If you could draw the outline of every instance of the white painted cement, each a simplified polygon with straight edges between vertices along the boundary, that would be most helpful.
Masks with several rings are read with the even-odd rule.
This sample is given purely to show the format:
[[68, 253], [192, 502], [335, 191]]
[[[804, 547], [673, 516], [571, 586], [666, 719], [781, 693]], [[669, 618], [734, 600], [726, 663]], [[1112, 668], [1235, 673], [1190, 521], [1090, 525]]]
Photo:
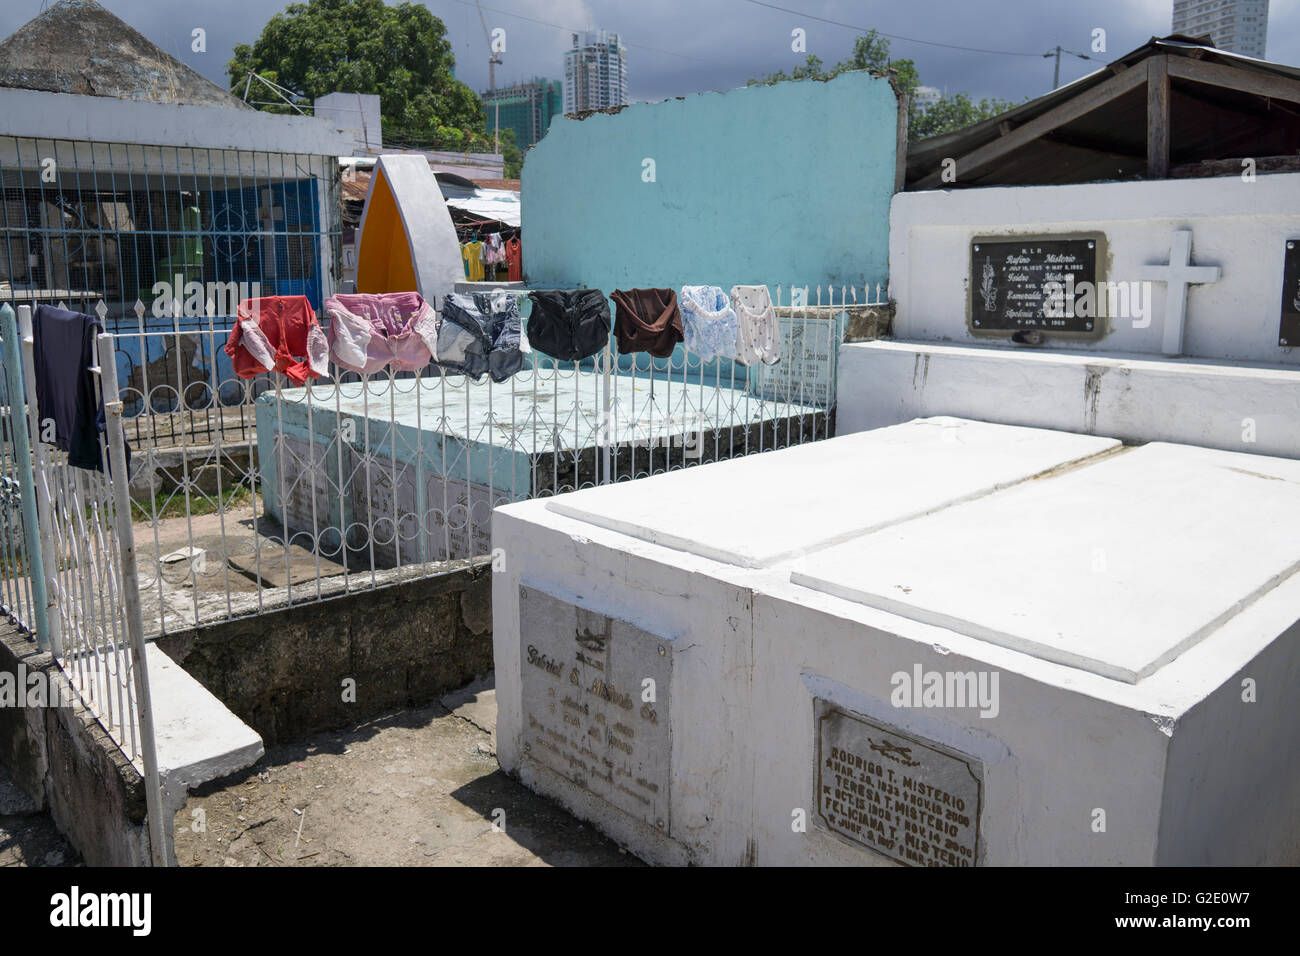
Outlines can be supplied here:
[[[1300, 678], [1300, 575], [1291, 574], [1140, 680], [1130, 683], [984, 640], [955, 626], [942, 627], [791, 583], [792, 561], [745, 569], [558, 514], [540, 500], [499, 508], [494, 518], [494, 544], [505, 549], [506, 567], [493, 582], [501, 764], [653, 862], [888, 865], [890, 861], [812, 825], [815, 697], [978, 758], [984, 770], [979, 862], [992, 865], [1055, 864], [1300, 863], [1300, 774], [1294, 769], [1300, 729], [1293, 690]], [[520, 581], [674, 640], [672, 727], [673, 835], [648, 832], [562, 776], [540, 772], [520, 754], [518, 587]], [[1189, 451], [1197, 494], [1182, 511], [1168, 505], [1158, 533], [1127, 536], [1134, 553], [1120, 560], [1156, 602], [1169, 584], [1156, 559], [1172, 550], [1157, 539], [1178, 536], [1217, 500], [1203, 482], [1269, 486], [1270, 506], [1291, 510], [1300, 491], [1290, 463]], [[893, 706], [891, 676], [920, 664], [927, 670], [997, 671], [1001, 677], [998, 716], [983, 719], [975, 709], [912, 709]], [[876, 533], [888, 537], [944, 516], [972, 512], [1096, 472], [1098, 483], [1114, 480], [1121, 503], [1148, 494], [1110, 467], [1138, 454], [1130, 451], [1045, 475]], [[1017, 582], [1005, 569], [989, 568], [978, 540], [967, 571], [996, 585], [986, 600], [994, 604]], [[1223, 569], [1212, 560], [1189, 571], [1197, 577], [1165, 600], [1175, 603], [1197, 583], [1213, 591]], [[691, 507], [684, 472], [659, 488], [661, 508]], [[1061, 546], [1044, 533], [1028, 562]], [[846, 485], [854, 479], [828, 465], [820, 479]], [[1255, 681], [1255, 703], [1242, 701], [1244, 679]], [[782, 506], [798, 510], [799, 495], [781, 495]], [[1234, 562], [1250, 541], [1220, 554]], [[1240, 587], [1258, 590], [1258, 576], [1246, 575]], [[1284, 555], [1286, 543], [1260, 547]], [[1134, 623], [1131, 639], [1145, 640]]]
[[420, 295], [436, 309], [440, 309], [445, 296], [454, 291], [456, 283], [464, 278], [464, 269], [455, 229], [436, 178], [426, 159], [420, 154], [386, 154], [378, 157], [357, 234], [358, 256], [365, 256], [365, 229], [372, 198], [382, 179], [386, 179], [395, 201], [411, 254], [413, 269]]
[[1293, 530], [1300, 527], [1300, 462], [1219, 452], [1185, 446], [1157, 444], [1131, 450], [1048, 481], [1033, 482], [856, 539], [796, 563], [792, 582], [963, 633], [1132, 684], [1149, 675], [1300, 569], [1300, 551]]
[[[651, 542], [743, 567], [759, 568], [927, 513], [937, 507], [981, 495], [1041, 473], [1119, 447], [1119, 441], [937, 417], [861, 435], [843, 437], [638, 480], [590, 489], [581, 495], [556, 497], [548, 502], [548, 509]], [[670, 510], [662, 506], [666, 494], [676, 503]]]
[[1165, 441], [1273, 456], [1300, 457], [1300, 370], [1223, 362], [1215, 363], [1080, 352], [1023, 350], [904, 342], [877, 341], [844, 345], [839, 354], [837, 433], [844, 434], [884, 427], [931, 415], [955, 415], [993, 422], [1111, 436], [1127, 441]]
[[146, 645], [158, 762], [166, 804], [174, 812], [184, 805], [188, 790], [252, 765], [265, 752], [260, 736], [226, 708], [223, 704], [153, 643]]
[[[1221, 281], [1189, 288], [1183, 350], [1190, 357], [1300, 366], [1300, 348], [1278, 346], [1286, 240], [1300, 236], [1300, 172], [1260, 176], [1248, 183], [1238, 177], [897, 193], [891, 202], [890, 291], [898, 306], [893, 331], [898, 340], [966, 344], [990, 340], [972, 335], [967, 326], [970, 244], [976, 236], [1104, 232], [1106, 253], [1099, 280], [1135, 282], [1149, 265], [1167, 263], [1174, 231], [1191, 230], [1195, 264], [1222, 267]], [[1143, 328], [1131, 318], [1110, 320], [1110, 331], [1095, 343], [1052, 341], [1054, 349], [1158, 355], [1162, 352], [1167, 289], [1163, 283], [1154, 283], [1150, 324]]]
[[353, 140], [322, 119], [206, 106], [171, 104], [3, 88], [0, 92], [0, 116], [4, 116], [6, 135], [90, 142], [155, 144], [171, 147], [234, 149], [264, 153], [300, 153], [330, 156], [348, 155]]

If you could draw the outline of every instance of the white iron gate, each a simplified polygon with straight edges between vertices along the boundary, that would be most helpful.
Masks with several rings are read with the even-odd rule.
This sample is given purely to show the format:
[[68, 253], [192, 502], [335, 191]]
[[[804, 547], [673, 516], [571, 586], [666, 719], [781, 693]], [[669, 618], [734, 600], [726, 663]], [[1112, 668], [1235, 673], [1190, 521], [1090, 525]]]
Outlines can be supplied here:
[[5, 612], [32, 633], [40, 646], [50, 650], [79, 697], [145, 778], [151, 856], [155, 865], [168, 865], [172, 835], [164, 826], [130, 509], [126, 456], [112, 336], [97, 337], [99, 367], [93, 369], [98, 395], [111, 397], [104, 403], [106, 426], [100, 437], [103, 473], [70, 466], [66, 454], [45, 441], [45, 424], [38, 419], [31, 308], [22, 306], [16, 321], [10, 309], [3, 309], [3, 351], [5, 367], [3, 452], [6, 502], [16, 498], [19, 508], [3, 508], [7, 526], [20, 514], [22, 535], [5, 534]]

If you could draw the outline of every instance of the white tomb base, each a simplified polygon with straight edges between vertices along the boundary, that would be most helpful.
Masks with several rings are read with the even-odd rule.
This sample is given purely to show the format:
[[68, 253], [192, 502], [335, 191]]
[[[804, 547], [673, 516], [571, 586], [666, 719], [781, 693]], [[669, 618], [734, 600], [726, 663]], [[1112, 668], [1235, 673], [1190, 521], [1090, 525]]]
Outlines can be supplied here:
[[1204, 359], [1167, 359], [1110, 353], [896, 341], [877, 341], [842, 345], [839, 356], [837, 435], [898, 424], [920, 417], [957, 415], [986, 421], [1116, 437], [1125, 441], [1169, 441], [1257, 454], [1300, 458], [1300, 369]]
[[1300, 461], [1167, 444], [1125, 447], [1113, 439], [952, 419], [928, 419], [785, 450], [501, 508], [493, 516], [493, 541], [506, 558], [493, 583], [500, 764], [650, 862], [708, 864], [1129, 865], [1300, 863], [1300, 624]]

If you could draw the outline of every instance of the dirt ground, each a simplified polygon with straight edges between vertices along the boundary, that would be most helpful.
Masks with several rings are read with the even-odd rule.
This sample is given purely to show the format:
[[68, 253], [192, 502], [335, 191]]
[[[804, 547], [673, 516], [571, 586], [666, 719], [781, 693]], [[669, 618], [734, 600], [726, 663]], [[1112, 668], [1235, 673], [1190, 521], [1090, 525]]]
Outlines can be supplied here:
[[75, 866], [81, 864], [80, 857], [59, 832], [49, 814], [38, 810], [33, 802], [17, 788], [7, 770], [0, 765], [0, 867], [25, 866]]
[[638, 866], [640, 861], [555, 805], [518, 784], [499, 768], [494, 751], [495, 699], [489, 683], [452, 694], [428, 708], [404, 711], [339, 732], [320, 734], [303, 743], [273, 747], [253, 768], [195, 792], [176, 817], [175, 843], [181, 866]]

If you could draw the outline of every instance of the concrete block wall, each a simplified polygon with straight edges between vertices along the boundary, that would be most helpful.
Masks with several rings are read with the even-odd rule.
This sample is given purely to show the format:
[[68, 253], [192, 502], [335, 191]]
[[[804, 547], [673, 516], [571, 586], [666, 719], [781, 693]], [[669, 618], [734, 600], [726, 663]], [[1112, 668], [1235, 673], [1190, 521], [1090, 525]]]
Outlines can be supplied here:
[[[429, 577], [276, 610], [163, 635], [156, 644], [261, 736], [268, 745], [351, 724], [408, 707], [420, 706], [492, 669], [491, 614], [492, 573], [489, 563], [478, 561]], [[343, 700], [345, 679], [355, 680], [355, 702]]]
[[[43, 809], [48, 810], [57, 826], [89, 866], [148, 866], [150, 857], [143, 778], [95, 719], [79, 702], [64, 706], [36, 708], [0, 707], [0, 760], [10, 769], [17, 785]], [[47, 687], [58, 686], [60, 701], [73, 702], [77, 696], [49, 653], [41, 652], [27, 635], [7, 623], [0, 625], [0, 672], [17, 675], [40, 673]]]

